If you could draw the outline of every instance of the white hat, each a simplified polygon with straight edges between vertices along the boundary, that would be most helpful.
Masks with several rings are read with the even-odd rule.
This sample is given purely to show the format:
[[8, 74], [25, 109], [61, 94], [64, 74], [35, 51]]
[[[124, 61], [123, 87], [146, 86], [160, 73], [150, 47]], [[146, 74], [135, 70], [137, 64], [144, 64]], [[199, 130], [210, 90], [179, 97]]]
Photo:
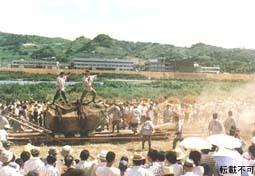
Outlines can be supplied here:
[[67, 157], [66, 156], [71, 154], [73, 150], [71, 146], [67, 145], [66, 145], [62, 147], [61, 154], [63, 157]]
[[186, 157], [184, 152], [181, 150], [183, 149], [177, 148], [173, 151], [175, 151], [177, 155], [177, 160], [182, 160]]
[[101, 154], [98, 154], [98, 159], [102, 160], [106, 160], [106, 156], [108, 152], [109, 151], [103, 150], [99, 153]]
[[0, 161], [3, 163], [7, 163], [11, 161], [13, 157], [13, 153], [7, 150], [5, 150], [1, 152], [0, 157]]
[[255, 144], [255, 137], [252, 137], [251, 142], [253, 144]]
[[3, 128], [7, 129], [11, 129], [11, 128], [9, 124], [7, 124], [3, 126], [5, 127]]

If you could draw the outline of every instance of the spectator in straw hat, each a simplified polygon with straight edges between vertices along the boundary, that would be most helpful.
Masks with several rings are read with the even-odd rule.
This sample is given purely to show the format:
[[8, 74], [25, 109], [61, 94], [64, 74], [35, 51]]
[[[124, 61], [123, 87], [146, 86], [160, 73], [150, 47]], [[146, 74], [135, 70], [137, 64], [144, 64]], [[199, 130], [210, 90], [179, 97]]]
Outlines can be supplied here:
[[44, 169], [44, 164], [42, 160], [39, 157], [40, 153], [40, 149], [39, 147], [35, 147], [29, 152], [31, 152], [32, 158], [31, 158], [27, 161], [25, 162], [24, 166], [24, 170], [25, 174], [29, 173], [29, 171], [40, 171], [43, 167]]
[[4, 125], [4, 128], [2, 129], [0, 129], [0, 142], [7, 142], [8, 140], [8, 135], [7, 130], [11, 128], [9, 124]]
[[5, 150], [1, 152], [0, 157], [0, 161], [2, 162], [2, 166], [0, 168], [0, 175], [3, 176], [18, 176], [20, 175], [13, 167], [9, 166], [9, 164], [11, 161], [13, 157], [13, 153], [9, 151], [8, 151]]
[[67, 145], [66, 145], [64, 146], [63, 146], [60, 153], [62, 157], [62, 158], [57, 160], [56, 163], [56, 167], [58, 170], [58, 171], [60, 174], [63, 173], [63, 169], [65, 168], [64, 163], [64, 158], [69, 155], [71, 155], [73, 150], [71, 146]]
[[56, 80], [56, 93], [53, 99], [52, 105], [53, 104], [55, 104], [55, 102], [61, 95], [64, 100], [67, 105], [68, 103], [65, 93], [65, 84], [67, 77], [64, 72], [60, 72], [60, 73]]
[[120, 176], [120, 170], [117, 168], [113, 166], [113, 165], [115, 161], [116, 154], [114, 152], [110, 151], [109, 151], [106, 156], [106, 160], [107, 162], [105, 166], [98, 167], [96, 170], [96, 176]]
[[97, 75], [90, 75], [90, 71], [88, 70], [86, 70], [84, 74], [83, 80], [83, 84], [84, 88], [82, 95], [80, 99], [80, 103], [82, 104], [83, 100], [88, 93], [91, 93], [93, 97], [92, 100], [93, 103], [95, 103], [95, 99], [97, 94], [95, 90], [92, 86], [94, 81], [97, 77]]
[[106, 165], [106, 156], [108, 152], [109, 151], [103, 150], [99, 153], [101, 154], [98, 154], [97, 159], [98, 159], [98, 163], [94, 164], [93, 165], [91, 171], [91, 176], [96, 176], [96, 171], [98, 167], [101, 167]]
[[133, 167], [130, 168], [127, 172], [127, 176], [154, 176], [153, 173], [146, 169], [142, 167], [145, 158], [140, 154], [139, 153], [135, 153], [133, 157]]
[[185, 174], [181, 176], [200, 176], [196, 174], [193, 172], [194, 165], [194, 162], [192, 160], [188, 159], [186, 159], [184, 163], [184, 170]]

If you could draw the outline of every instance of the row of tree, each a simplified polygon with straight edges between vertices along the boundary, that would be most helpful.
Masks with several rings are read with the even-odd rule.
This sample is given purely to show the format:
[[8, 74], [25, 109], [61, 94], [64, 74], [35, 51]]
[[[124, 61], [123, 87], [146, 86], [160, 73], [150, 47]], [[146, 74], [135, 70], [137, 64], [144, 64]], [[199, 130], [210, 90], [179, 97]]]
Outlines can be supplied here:
[[241, 49], [227, 49], [208, 45], [201, 43], [196, 44], [188, 48], [186, 47], [177, 47], [170, 45], [155, 43], [131, 42], [117, 40], [112, 38], [107, 35], [101, 34], [97, 36], [92, 40], [82, 36], [72, 41], [59, 38], [51, 38], [28, 35], [19, 35], [0, 32], [0, 59], [3, 61], [9, 61], [13, 59], [32, 59], [53, 58], [57, 58], [58, 61], [67, 62], [74, 57], [119, 58], [127, 58], [134, 57], [144, 59], [154, 59], [158, 58], [175, 59], [183, 59], [190, 58], [202, 65], [211, 66], [219, 65], [223, 71], [230, 72], [255, 72], [255, 50]]

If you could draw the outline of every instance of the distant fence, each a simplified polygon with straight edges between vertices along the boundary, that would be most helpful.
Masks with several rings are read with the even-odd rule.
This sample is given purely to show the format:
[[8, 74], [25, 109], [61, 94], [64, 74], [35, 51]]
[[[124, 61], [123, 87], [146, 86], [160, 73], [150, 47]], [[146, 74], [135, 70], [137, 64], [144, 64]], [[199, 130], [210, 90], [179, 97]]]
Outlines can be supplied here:
[[[95, 74], [101, 74], [105, 73], [112, 74], [123, 74], [132, 76], [133, 75], [140, 75], [148, 78], [149, 79], [170, 79], [191, 80], [241, 80], [254, 80], [255, 78], [255, 74], [239, 74], [221, 73], [217, 74], [209, 73], [198, 73], [176, 72], [159, 72], [137, 71], [124, 71], [102, 70], [93, 70], [92, 73]], [[16, 68], [0, 67], [0, 72], [21, 72], [33, 74], [55, 74], [55, 75], [61, 72], [62, 71], [68, 72], [76, 74], [80, 74], [84, 73], [84, 69], [54, 69], [22, 68]]]

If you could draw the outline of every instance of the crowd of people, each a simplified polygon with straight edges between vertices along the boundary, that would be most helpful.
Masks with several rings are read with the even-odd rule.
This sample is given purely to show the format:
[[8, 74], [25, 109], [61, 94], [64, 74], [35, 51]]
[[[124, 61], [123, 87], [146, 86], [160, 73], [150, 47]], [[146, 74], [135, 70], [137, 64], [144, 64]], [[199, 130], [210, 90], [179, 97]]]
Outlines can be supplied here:
[[[233, 169], [228, 168], [224, 170], [225, 165], [219, 165], [219, 162], [214, 158], [214, 154], [220, 149], [216, 146], [212, 145], [212, 149], [189, 150], [179, 146], [175, 149], [164, 151], [158, 151], [154, 149], [150, 149], [147, 153], [138, 152], [134, 152], [132, 156], [116, 156], [115, 151], [108, 151], [104, 150], [100, 151], [97, 156], [91, 156], [90, 152], [84, 148], [80, 153], [79, 158], [75, 158], [73, 154], [74, 150], [71, 146], [67, 145], [63, 146], [59, 152], [57, 147], [49, 147], [48, 154], [46, 155], [41, 155], [39, 147], [34, 146], [30, 143], [25, 145], [22, 152], [14, 154], [11, 146], [5, 144], [0, 146], [0, 175], [3, 176], [183, 176], [201, 176], [206, 175], [206, 176], [230, 174], [235, 175], [254, 175], [253, 170], [255, 166], [255, 138], [253, 138], [246, 153], [241, 150], [233, 149], [232, 152], [236, 151], [241, 157], [240, 161], [244, 164], [243, 167], [252, 167], [250, 171], [245, 170], [241, 171], [236, 167], [242, 167], [239, 165], [232, 165]], [[115, 158], [121, 158], [118, 160]]]

